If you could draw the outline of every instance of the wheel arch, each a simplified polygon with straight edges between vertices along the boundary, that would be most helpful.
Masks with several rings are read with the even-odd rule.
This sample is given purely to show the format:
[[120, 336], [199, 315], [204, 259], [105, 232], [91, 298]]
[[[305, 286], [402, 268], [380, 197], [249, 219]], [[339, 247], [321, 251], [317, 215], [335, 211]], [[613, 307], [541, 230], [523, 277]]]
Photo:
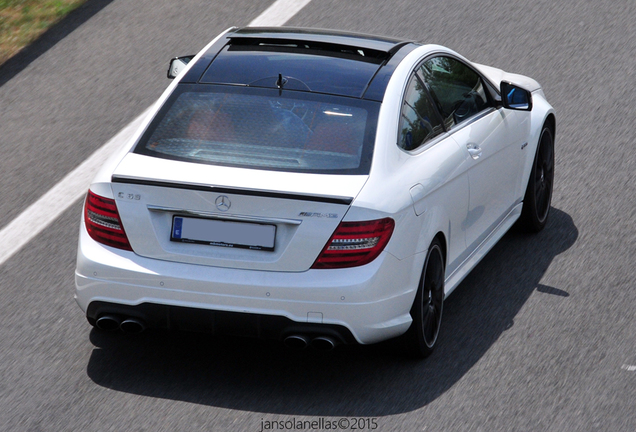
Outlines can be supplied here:
[[447, 255], [447, 249], [448, 247], [445, 234], [441, 231], [440, 231], [436, 233], [436, 234], [433, 238], [431, 242], [431, 243], [437, 239], [441, 245], [442, 253], [444, 261], [444, 265], [446, 268], [448, 256]]
[[547, 125], [550, 129], [552, 133], [553, 137], [553, 139], [555, 138], [556, 128], [556, 119], [555, 114], [551, 112], [552, 113], [549, 113], [544, 122], [544, 125]]
[[[522, 230], [531, 233], [536, 233], [542, 230], [545, 226], [548, 217], [553, 186], [554, 160], [554, 139], [556, 124], [556, 120], [553, 112], [548, 112], [541, 126], [536, 150], [532, 162], [531, 170], [528, 174], [528, 180], [526, 184], [526, 190], [523, 197], [523, 207], [517, 225]], [[539, 161], [540, 150], [544, 134], [544, 130], [547, 135], [551, 135], [552, 157], [552, 170], [549, 176], [551, 181], [544, 183], [544, 172], [542, 167], [541, 170], [540, 183], [543, 185], [548, 184], [550, 189], [541, 189], [546, 190], [548, 195], [542, 195], [541, 201], [547, 196], [547, 207], [545, 207], [546, 203], [537, 203], [536, 188], [536, 176], [535, 178], [532, 171], [537, 165]]]
[[552, 133], [554, 140], [556, 128], [556, 118], [554, 109], [545, 99], [541, 93], [536, 93], [537, 98], [533, 98], [533, 106], [530, 116], [531, 130], [526, 142], [528, 144], [523, 152], [528, 152], [524, 158], [521, 169], [522, 169], [521, 180], [518, 184], [516, 192], [517, 198], [521, 201], [523, 201], [529, 179], [532, 166], [537, 153], [540, 136], [542, 131], [545, 126], [549, 127]]

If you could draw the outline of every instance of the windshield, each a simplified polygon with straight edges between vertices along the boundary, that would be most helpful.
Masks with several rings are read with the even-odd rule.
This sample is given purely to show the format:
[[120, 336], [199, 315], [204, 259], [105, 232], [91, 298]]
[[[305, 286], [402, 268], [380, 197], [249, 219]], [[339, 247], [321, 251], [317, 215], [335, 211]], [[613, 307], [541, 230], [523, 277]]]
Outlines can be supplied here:
[[376, 126], [378, 103], [349, 98], [293, 91], [231, 86], [197, 85], [181, 85], [161, 110], [135, 149], [135, 153], [145, 154], [157, 157], [210, 164], [285, 171], [337, 173], [342, 174], [368, 174]]

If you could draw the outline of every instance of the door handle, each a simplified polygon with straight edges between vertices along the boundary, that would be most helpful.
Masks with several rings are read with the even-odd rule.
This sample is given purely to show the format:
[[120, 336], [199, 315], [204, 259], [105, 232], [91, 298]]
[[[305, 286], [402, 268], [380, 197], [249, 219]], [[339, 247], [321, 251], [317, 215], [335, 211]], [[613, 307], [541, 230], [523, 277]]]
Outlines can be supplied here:
[[482, 150], [478, 145], [473, 143], [469, 143], [468, 145], [467, 143], [467, 148], [468, 152], [473, 159], [475, 160], [479, 159], [482, 154]]

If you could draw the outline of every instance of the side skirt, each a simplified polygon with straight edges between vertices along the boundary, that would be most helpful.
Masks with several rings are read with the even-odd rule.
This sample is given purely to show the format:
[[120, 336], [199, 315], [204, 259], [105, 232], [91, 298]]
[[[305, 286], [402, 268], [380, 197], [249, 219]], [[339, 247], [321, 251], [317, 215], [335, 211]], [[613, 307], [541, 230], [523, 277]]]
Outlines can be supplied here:
[[511, 209], [509, 213], [472, 253], [461, 263], [453, 273], [446, 278], [445, 283], [445, 298], [448, 297], [470, 272], [507, 232], [517, 220], [520, 216], [523, 203], [519, 203]]

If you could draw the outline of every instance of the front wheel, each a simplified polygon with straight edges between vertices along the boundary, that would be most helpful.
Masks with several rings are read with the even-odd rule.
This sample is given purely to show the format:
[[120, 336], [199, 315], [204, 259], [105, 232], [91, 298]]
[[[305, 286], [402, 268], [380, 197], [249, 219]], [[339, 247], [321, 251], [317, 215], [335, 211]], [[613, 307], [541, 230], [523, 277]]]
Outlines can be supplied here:
[[419, 359], [427, 357], [432, 353], [440, 331], [444, 296], [444, 286], [445, 272], [444, 259], [440, 242], [436, 239], [429, 248], [417, 293], [411, 311], [412, 323], [404, 338], [408, 352]]
[[551, 202], [553, 188], [554, 172], [554, 142], [552, 130], [545, 125], [542, 131], [527, 187], [524, 199], [520, 223], [522, 229], [529, 232], [539, 232], [545, 227], [548, 218]]

